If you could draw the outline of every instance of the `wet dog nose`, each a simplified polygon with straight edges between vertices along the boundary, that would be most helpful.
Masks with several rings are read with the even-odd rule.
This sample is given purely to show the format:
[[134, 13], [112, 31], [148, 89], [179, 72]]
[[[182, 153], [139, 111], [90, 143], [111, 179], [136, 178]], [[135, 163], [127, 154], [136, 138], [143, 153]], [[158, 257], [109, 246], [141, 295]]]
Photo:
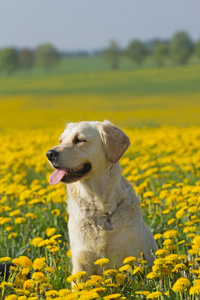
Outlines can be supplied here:
[[47, 151], [46, 155], [48, 159], [48, 160], [52, 162], [53, 161], [58, 157], [59, 153], [57, 150], [52, 149], [48, 151]]

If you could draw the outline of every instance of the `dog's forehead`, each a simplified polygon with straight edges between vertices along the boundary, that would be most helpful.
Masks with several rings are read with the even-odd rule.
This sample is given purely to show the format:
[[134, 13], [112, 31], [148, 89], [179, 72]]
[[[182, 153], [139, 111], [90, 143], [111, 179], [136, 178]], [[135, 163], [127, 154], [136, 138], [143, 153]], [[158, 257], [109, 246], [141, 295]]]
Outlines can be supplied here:
[[66, 137], [72, 137], [78, 134], [82, 135], [89, 138], [91, 137], [92, 138], [98, 131], [98, 127], [100, 123], [101, 122], [96, 122], [82, 121], [84, 122], [71, 123], [67, 124], [66, 128], [62, 134], [61, 137], [65, 138]]

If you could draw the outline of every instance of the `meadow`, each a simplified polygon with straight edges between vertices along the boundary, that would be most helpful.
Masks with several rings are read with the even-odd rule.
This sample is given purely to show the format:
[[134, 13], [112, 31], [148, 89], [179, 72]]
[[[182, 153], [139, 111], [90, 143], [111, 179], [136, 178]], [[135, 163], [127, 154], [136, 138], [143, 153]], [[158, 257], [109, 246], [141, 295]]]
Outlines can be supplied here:
[[[10, 78], [2, 77], [0, 91], [0, 135], [1, 147], [0, 166], [0, 262], [15, 264], [8, 279], [2, 278], [0, 285], [0, 300], [85, 299], [180, 299], [199, 300], [200, 290], [200, 136], [199, 118], [200, 66], [170, 67], [163, 69], [123, 69], [116, 72], [104, 69], [99, 63], [100, 70], [96, 71], [89, 68], [85, 73], [78, 68], [74, 73], [60, 70], [60, 74], [18, 74]], [[143, 253], [137, 264], [134, 257], [125, 257], [124, 264], [119, 270], [106, 268], [107, 259], [103, 258], [95, 263], [102, 265], [102, 276], [92, 276], [85, 281], [85, 271], [71, 276], [70, 250], [67, 231], [66, 194], [64, 185], [50, 186], [48, 180], [52, 170], [45, 156], [47, 150], [58, 143], [58, 138], [64, 128], [65, 122], [96, 119], [100, 120], [109, 119], [124, 129], [131, 141], [131, 145], [120, 162], [123, 169], [123, 174], [132, 184], [141, 202], [141, 208], [145, 221], [152, 231], [160, 248], [155, 254], [155, 261], [153, 267], [147, 267]], [[71, 290], [71, 282], [75, 283], [74, 290]]]

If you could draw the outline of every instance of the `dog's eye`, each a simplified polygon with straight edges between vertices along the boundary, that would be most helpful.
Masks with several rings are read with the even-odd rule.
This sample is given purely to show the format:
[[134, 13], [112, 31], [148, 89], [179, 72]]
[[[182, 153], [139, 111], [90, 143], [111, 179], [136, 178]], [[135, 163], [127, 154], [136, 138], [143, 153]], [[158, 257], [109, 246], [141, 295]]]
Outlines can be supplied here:
[[87, 141], [81, 138], [76, 137], [73, 142], [75, 143], [73, 144], [77, 144], [86, 142]]

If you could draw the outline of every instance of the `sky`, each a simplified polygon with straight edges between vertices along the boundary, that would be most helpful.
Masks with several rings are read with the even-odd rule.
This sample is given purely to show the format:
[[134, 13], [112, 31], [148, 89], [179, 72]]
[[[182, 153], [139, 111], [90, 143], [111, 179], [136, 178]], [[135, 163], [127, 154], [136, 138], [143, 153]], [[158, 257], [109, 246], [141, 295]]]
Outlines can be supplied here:
[[126, 47], [131, 40], [136, 39], [140, 39], [143, 41], [148, 41], [155, 38], [170, 39], [175, 32], [184, 30], [188, 32], [191, 37], [194, 41], [200, 39], [200, 0], [0, 0], [0, 49], [12, 46], [19, 48], [28, 47], [32, 49], [41, 44], [47, 43], [51, 43], [58, 49], [62, 51], [97, 50], [107, 47], [111, 40], [117, 41], [121, 47]]

